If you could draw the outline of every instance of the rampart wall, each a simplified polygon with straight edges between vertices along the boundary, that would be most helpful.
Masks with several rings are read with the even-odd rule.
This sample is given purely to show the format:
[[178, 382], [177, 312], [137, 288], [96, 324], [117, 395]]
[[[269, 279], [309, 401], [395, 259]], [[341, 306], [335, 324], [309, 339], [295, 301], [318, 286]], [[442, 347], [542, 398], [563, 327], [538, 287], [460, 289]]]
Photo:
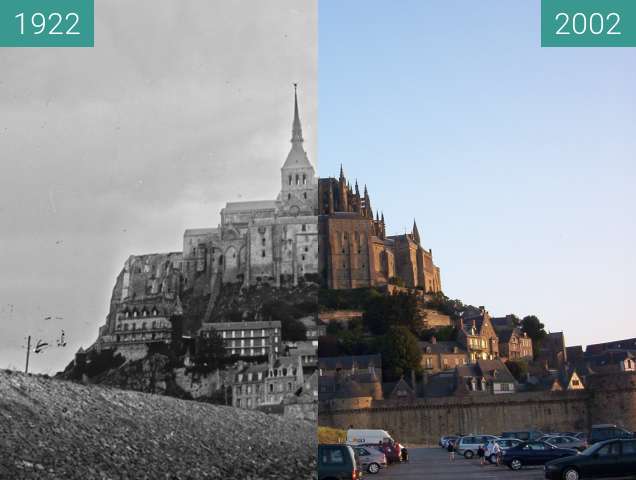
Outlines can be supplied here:
[[375, 401], [370, 408], [358, 409], [332, 409], [322, 408], [319, 413], [319, 425], [347, 429], [352, 425], [356, 428], [378, 428], [385, 429], [402, 442], [414, 444], [436, 444], [440, 436], [450, 434], [486, 433], [499, 434], [504, 431], [524, 430], [532, 428], [544, 431], [588, 431], [594, 423], [616, 423], [632, 431], [636, 430], [636, 372], [626, 372], [619, 374], [594, 376], [586, 390], [579, 391], [522, 393], [502, 395], [492, 395], [419, 399], [411, 402]]

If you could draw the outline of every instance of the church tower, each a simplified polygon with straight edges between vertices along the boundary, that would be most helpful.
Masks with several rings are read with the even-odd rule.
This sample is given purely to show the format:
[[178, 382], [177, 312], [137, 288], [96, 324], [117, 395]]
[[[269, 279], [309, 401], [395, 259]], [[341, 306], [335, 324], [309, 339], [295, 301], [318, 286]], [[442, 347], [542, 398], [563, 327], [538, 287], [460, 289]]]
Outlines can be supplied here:
[[281, 169], [281, 191], [279, 198], [283, 205], [283, 210], [292, 215], [304, 214], [315, 215], [317, 208], [317, 182], [314, 168], [310, 162], [303, 146], [302, 130], [299, 113], [297, 94], [297, 84], [294, 84], [294, 115], [292, 128], [291, 149], [284, 164]]

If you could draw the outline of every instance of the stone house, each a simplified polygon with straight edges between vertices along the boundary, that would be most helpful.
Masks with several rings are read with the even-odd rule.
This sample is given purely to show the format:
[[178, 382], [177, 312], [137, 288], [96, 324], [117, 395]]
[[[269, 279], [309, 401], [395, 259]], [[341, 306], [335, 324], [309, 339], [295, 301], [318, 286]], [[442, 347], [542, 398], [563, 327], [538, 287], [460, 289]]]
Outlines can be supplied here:
[[456, 394], [464, 394], [485, 393], [498, 395], [501, 394], [510, 394], [515, 392], [517, 383], [513, 376], [507, 368], [505, 364], [499, 359], [490, 360], [478, 359], [476, 363], [457, 367], [456, 371], [457, 383], [457, 387]]
[[206, 338], [210, 336], [212, 332], [216, 332], [222, 338], [226, 351], [229, 356], [252, 357], [268, 355], [270, 346], [273, 348], [274, 354], [278, 355], [281, 349], [281, 321], [253, 321], [251, 322], [228, 322], [204, 323], [198, 332], [199, 336]]
[[563, 332], [551, 332], [541, 341], [537, 358], [537, 360], [546, 363], [550, 369], [561, 369], [568, 361], [566, 346]]
[[461, 316], [458, 322], [458, 330], [457, 341], [467, 350], [470, 363], [475, 363], [478, 359], [487, 360], [492, 360], [499, 357], [499, 340], [491, 322], [489, 313], [481, 306], [479, 313], [467, 313]]
[[235, 374], [232, 384], [232, 406], [240, 408], [253, 409], [267, 405], [280, 405], [287, 396], [295, 395], [304, 385], [304, 378], [302, 365], [299, 357], [280, 357], [276, 359], [271, 353], [268, 363], [248, 365], [242, 368]]
[[432, 374], [442, 371], [452, 369], [469, 362], [469, 356], [467, 350], [459, 343], [455, 341], [438, 341], [434, 336], [427, 342], [418, 342], [422, 353], [421, 361], [421, 365], [425, 373]]
[[318, 380], [320, 401], [336, 398], [347, 398], [347, 391], [354, 392], [361, 397], [367, 397], [377, 400], [383, 399], [382, 382], [382, 364], [380, 355], [365, 355], [361, 356], [333, 357], [318, 358], [319, 370], [319, 376]]
[[533, 352], [532, 341], [525, 332], [522, 332], [520, 328], [514, 328], [512, 329], [500, 329], [496, 330], [499, 341], [499, 354], [502, 359], [507, 360], [525, 360], [529, 361], [533, 359]]

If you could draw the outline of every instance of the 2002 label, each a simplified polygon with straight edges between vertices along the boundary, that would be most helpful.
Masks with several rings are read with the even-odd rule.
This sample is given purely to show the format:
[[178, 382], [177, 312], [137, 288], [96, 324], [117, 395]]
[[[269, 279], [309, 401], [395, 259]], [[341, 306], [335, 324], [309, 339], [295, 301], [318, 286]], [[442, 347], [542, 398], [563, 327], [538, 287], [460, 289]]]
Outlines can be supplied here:
[[[43, 34], [54, 35], [80, 35], [79, 31], [75, 30], [80, 20], [78, 13], [72, 12], [68, 13], [64, 16], [63, 14], [56, 12], [51, 13], [47, 16], [40, 12], [35, 12], [30, 19], [30, 25], [33, 29], [32, 34], [37, 35]], [[22, 11], [14, 17], [19, 20], [20, 26], [20, 35], [25, 35], [25, 22], [25, 16]]]
[[[589, 15], [589, 17], [585, 14], [580, 12], [573, 14], [571, 18], [569, 14], [561, 12], [555, 16], [555, 20], [563, 22], [560, 27], [555, 31], [556, 35], [569, 35], [573, 33], [577, 35], [583, 35], [588, 31], [594, 35], [600, 35], [604, 33], [607, 35], [622, 35], [618, 28], [621, 19], [619, 14], [615, 12], [609, 13], [605, 17], [600, 13], [596, 12]], [[571, 24], [571, 31], [566, 30], [569, 24]], [[604, 29], [610, 27], [606, 30]]]

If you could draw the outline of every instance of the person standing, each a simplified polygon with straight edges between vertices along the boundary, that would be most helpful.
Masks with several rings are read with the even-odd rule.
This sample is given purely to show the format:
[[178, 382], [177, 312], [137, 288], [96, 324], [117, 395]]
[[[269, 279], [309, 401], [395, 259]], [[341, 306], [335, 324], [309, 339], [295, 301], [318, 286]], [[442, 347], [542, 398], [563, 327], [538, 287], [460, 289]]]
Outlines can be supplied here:
[[502, 450], [500, 446], [497, 442], [494, 442], [494, 444], [492, 450], [493, 454], [495, 455], [496, 463], [497, 466], [501, 465]]
[[478, 448], [477, 454], [480, 462], [481, 467], [482, 466], [484, 465], [485, 453], [485, 449], [483, 444], [480, 444]]
[[449, 459], [450, 461], [454, 461], [455, 459], [455, 446], [453, 441], [449, 439], [448, 443], [447, 450], [449, 454]]

